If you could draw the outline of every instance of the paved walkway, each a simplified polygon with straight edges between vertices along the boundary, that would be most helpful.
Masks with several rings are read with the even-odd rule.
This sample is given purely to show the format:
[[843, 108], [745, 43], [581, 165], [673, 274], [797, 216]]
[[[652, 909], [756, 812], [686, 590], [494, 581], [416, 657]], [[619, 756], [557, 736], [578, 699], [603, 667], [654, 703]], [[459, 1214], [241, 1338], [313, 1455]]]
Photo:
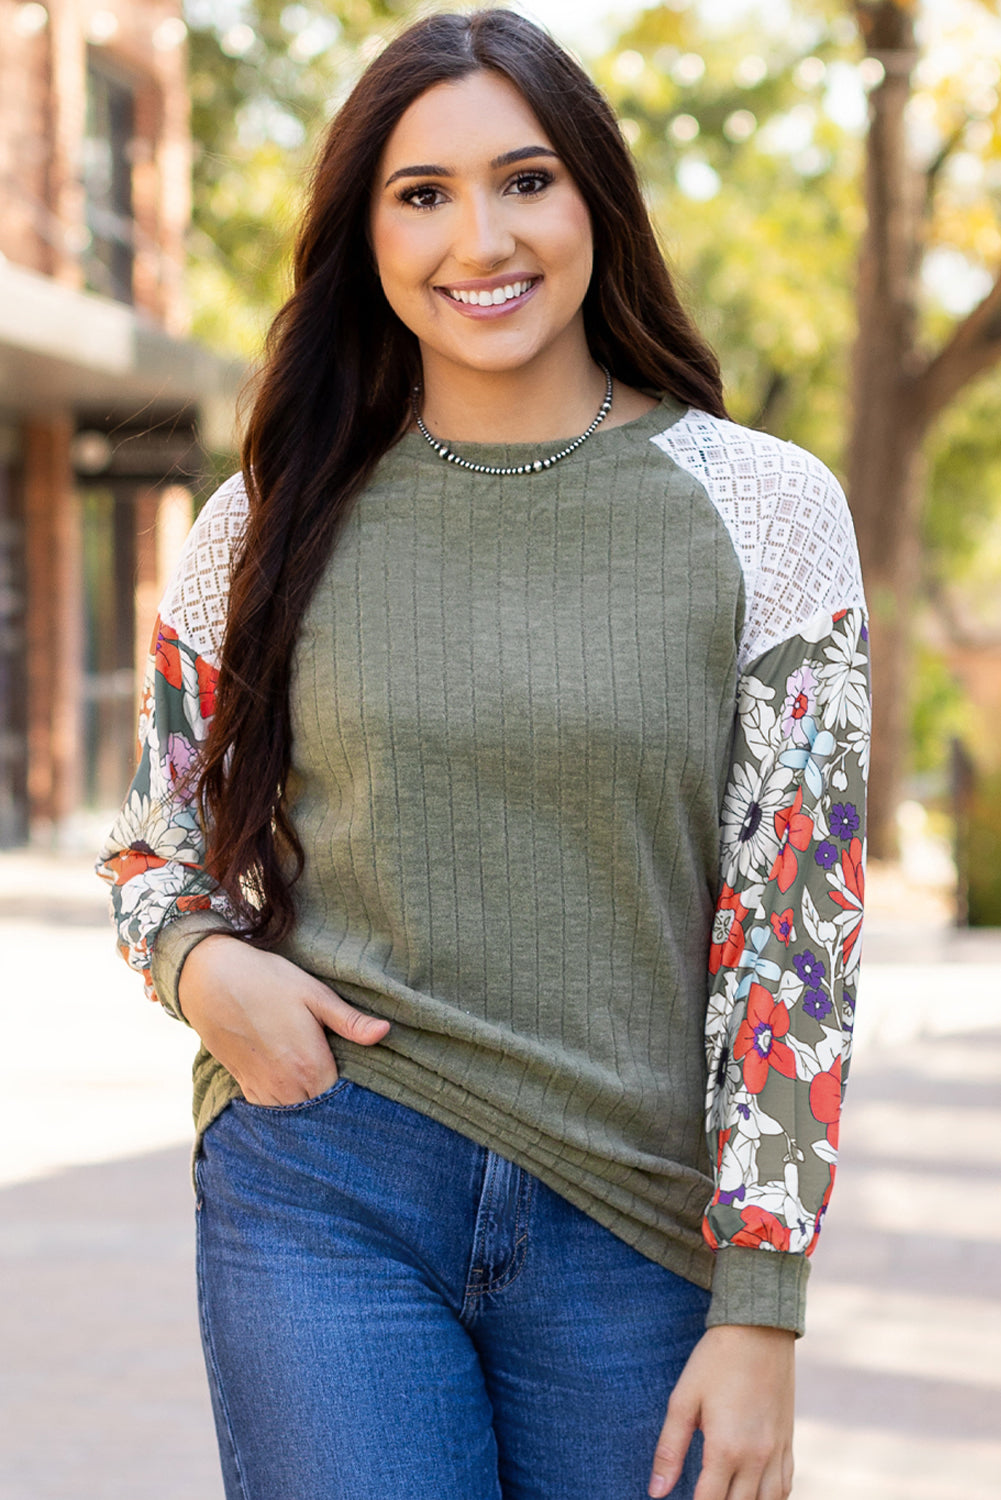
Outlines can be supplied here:
[[[0, 854], [0, 1344], [0, 1500], [222, 1500], [193, 1306], [187, 1070], [194, 1044], [190, 1033], [141, 1000], [137, 982], [113, 954], [100, 888], [83, 860]], [[934, 916], [906, 930], [885, 903], [870, 926], [839, 1182], [813, 1269], [808, 1334], [800, 1349], [796, 1500], [999, 1500], [1001, 1466], [1001, 933], [951, 935]]]

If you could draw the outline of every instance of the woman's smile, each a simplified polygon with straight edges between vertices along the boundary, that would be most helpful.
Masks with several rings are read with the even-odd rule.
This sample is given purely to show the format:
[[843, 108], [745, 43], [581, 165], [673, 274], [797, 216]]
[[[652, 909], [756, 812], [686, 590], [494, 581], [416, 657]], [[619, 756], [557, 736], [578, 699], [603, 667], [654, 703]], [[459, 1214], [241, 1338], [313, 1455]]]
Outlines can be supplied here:
[[542, 280], [541, 276], [520, 276], [515, 275], [453, 284], [447, 287], [436, 286], [435, 290], [454, 306], [455, 310], [465, 316], [479, 319], [503, 317], [523, 307]]

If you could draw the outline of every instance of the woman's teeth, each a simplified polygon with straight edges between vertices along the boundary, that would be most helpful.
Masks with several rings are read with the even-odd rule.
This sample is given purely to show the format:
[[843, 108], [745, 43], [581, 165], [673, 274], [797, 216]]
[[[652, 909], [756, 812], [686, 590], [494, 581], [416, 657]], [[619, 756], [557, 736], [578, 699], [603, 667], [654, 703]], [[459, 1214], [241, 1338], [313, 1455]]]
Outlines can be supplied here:
[[521, 295], [529, 289], [534, 282], [530, 279], [516, 282], [489, 290], [478, 291], [474, 290], [470, 291], [445, 289], [449, 297], [466, 304], [483, 306], [498, 305]]

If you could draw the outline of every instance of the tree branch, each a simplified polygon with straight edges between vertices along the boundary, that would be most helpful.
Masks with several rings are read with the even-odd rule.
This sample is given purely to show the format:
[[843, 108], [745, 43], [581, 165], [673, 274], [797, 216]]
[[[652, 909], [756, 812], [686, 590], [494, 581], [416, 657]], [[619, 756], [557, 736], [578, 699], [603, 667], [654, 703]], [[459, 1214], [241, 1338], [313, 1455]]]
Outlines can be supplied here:
[[969, 122], [967, 117], [963, 117], [958, 124], [945, 140], [925, 170], [924, 208], [926, 217], [930, 217], [932, 202], [941, 172], [954, 153], [962, 143]]
[[1001, 360], [1001, 270], [993, 285], [977, 306], [958, 324], [945, 344], [914, 378], [912, 388], [916, 407], [925, 425], [929, 425], [969, 382]]
[[789, 379], [784, 373], [771, 369], [766, 388], [758, 410], [749, 425], [760, 430], [769, 431], [777, 413], [788, 393]]

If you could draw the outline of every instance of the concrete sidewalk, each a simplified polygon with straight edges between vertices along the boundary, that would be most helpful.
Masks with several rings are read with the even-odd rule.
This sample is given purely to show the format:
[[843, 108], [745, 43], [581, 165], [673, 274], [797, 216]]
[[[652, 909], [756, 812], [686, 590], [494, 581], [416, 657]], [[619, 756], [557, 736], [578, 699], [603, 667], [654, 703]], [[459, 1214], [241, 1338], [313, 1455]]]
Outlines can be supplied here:
[[[141, 998], [139, 982], [114, 955], [102, 891], [84, 860], [0, 853], [0, 1257], [3, 1289], [0, 1334], [6, 1354], [0, 1379], [0, 1500], [222, 1500], [195, 1316], [188, 1150], [188, 1072], [194, 1037]], [[906, 929], [885, 900], [870, 922], [839, 1182], [813, 1269], [808, 1333], [799, 1350], [796, 1500], [997, 1500], [1001, 1492], [1001, 1287], [1001, 933], [951, 935], [932, 912]]]

